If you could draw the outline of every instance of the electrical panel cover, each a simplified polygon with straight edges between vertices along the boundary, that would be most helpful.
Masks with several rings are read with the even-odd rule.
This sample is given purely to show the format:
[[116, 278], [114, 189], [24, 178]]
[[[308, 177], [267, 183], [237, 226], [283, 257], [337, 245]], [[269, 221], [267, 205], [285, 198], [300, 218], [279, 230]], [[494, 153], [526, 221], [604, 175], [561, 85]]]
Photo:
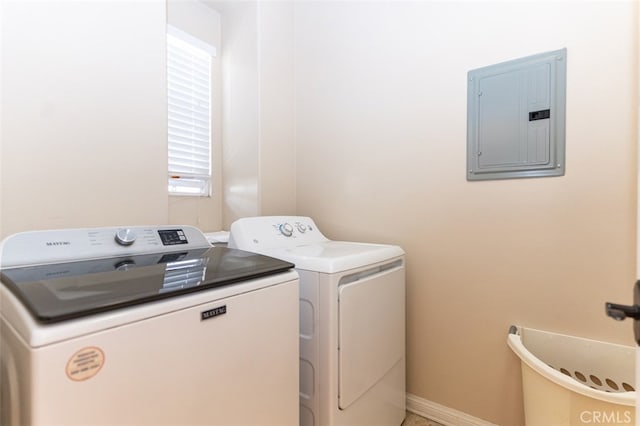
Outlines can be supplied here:
[[562, 49], [468, 71], [467, 150], [467, 180], [479, 180], [555, 176], [564, 176], [565, 150], [565, 115], [567, 50]]

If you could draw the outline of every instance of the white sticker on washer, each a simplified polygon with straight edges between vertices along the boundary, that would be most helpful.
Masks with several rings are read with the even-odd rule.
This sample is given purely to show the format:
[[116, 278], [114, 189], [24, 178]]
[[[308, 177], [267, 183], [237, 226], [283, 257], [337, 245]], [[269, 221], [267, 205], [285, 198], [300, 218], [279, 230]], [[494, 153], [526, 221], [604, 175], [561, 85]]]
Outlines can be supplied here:
[[87, 380], [95, 376], [100, 371], [104, 364], [105, 360], [104, 352], [99, 347], [86, 347], [73, 354], [67, 363], [66, 368], [66, 373], [69, 379], [76, 381], [82, 381]]

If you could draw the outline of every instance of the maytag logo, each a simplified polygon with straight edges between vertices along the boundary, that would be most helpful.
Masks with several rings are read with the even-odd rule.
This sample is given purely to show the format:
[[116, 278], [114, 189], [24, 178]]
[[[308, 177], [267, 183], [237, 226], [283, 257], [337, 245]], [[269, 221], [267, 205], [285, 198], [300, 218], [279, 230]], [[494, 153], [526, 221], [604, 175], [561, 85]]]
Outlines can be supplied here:
[[222, 306], [218, 307], [206, 311], [202, 311], [201, 314], [201, 320], [206, 320], [221, 315], [226, 314], [227, 310], [226, 304]]
[[69, 241], [48, 241], [50, 242], [46, 242], [46, 246], [64, 246], [71, 245], [71, 242]]

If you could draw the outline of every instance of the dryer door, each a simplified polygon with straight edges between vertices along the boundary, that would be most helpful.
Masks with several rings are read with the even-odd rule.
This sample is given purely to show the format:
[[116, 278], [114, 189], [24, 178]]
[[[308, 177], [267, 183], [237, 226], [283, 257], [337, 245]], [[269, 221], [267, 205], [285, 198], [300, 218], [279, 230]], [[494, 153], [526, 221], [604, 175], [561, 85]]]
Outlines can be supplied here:
[[404, 265], [394, 262], [395, 268], [381, 271], [379, 266], [377, 269], [361, 271], [352, 282], [349, 276], [343, 277], [340, 282], [348, 282], [339, 286], [339, 407], [344, 410], [371, 388], [395, 365], [404, 358], [405, 346], [405, 288]]

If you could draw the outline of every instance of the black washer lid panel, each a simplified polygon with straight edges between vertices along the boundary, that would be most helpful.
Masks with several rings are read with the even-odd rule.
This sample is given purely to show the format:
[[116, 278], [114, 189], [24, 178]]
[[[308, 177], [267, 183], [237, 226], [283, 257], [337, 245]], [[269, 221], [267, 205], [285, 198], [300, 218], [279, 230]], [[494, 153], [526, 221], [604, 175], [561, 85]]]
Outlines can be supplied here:
[[26, 307], [36, 320], [43, 323], [52, 323], [85, 316], [226, 285], [286, 271], [293, 268], [294, 264], [266, 256], [223, 247], [213, 247], [166, 254], [156, 254], [104, 259], [5, 269], [1, 273], [2, 285], [8, 288]]

